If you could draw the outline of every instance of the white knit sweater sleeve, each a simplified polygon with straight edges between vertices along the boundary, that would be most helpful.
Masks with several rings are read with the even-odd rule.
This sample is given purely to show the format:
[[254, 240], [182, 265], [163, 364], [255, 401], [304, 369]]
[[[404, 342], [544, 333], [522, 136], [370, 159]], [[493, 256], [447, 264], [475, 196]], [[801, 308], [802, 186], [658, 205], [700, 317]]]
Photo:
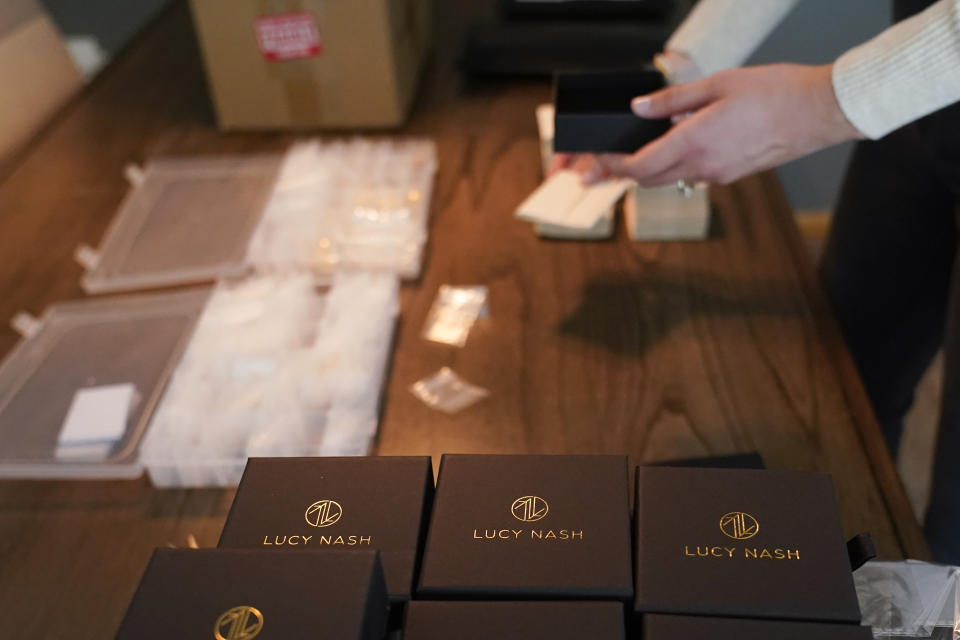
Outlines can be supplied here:
[[843, 54], [835, 63], [833, 69], [833, 84], [838, 103], [849, 121], [865, 136], [876, 139], [908, 123], [954, 102], [960, 100], [960, 0], [941, 0], [925, 11], [888, 29], [875, 38]]
[[666, 44], [665, 50], [683, 53], [694, 62], [701, 73], [706, 76], [724, 69], [740, 66], [800, 0], [700, 0]]

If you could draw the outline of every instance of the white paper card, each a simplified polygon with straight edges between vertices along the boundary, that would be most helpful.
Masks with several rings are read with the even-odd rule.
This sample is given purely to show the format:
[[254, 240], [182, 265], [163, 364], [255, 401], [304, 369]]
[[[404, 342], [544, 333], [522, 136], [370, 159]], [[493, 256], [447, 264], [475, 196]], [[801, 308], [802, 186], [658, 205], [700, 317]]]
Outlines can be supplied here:
[[553, 141], [555, 133], [555, 108], [553, 104], [548, 103], [537, 106], [535, 111], [539, 136], [542, 141]]
[[128, 417], [135, 395], [135, 385], [128, 383], [124, 383], [79, 389], [74, 396], [59, 436], [58, 444], [61, 449], [73, 447], [86, 448], [113, 444], [122, 437], [126, 429]]
[[568, 227], [542, 223], [536, 223], [535, 228], [536, 234], [541, 237], [562, 240], [594, 240], [610, 238], [614, 232], [614, 208], [610, 207], [598, 220], [593, 227], [586, 229], [572, 229]]
[[580, 174], [570, 170], [563, 170], [554, 174], [527, 198], [517, 209], [516, 216], [520, 219], [537, 223], [546, 223], [576, 229], [588, 229], [594, 226], [600, 218], [623, 194], [632, 183], [629, 179], [611, 179], [589, 186], [583, 186]]
[[568, 213], [567, 226], [583, 229], [593, 227], [599, 218], [615, 204], [632, 184], [632, 180], [626, 179], [611, 179], [586, 188], [583, 195]]

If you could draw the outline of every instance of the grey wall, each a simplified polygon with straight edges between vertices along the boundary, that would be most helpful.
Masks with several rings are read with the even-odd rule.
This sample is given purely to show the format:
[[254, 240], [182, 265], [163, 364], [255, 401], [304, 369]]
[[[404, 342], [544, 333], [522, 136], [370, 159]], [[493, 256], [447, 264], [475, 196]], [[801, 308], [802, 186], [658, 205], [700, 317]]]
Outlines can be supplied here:
[[[802, 0], [796, 8], [760, 47], [750, 59], [747, 64], [757, 64], [786, 61], [808, 63], [825, 63], [834, 59], [847, 49], [874, 36], [890, 24], [891, 0]], [[782, 166], [778, 171], [794, 209], [826, 209], [832, 207], [842, 179], [844, 169], [853, 143], [825, 150]], [[762, 3], [769, 0], [755, 0]]]
[[170, 4], [170, 0], [40, 0], [64, 36], [92, 35], [109, 56], [114, 55], [140, 31], [159, 10]]

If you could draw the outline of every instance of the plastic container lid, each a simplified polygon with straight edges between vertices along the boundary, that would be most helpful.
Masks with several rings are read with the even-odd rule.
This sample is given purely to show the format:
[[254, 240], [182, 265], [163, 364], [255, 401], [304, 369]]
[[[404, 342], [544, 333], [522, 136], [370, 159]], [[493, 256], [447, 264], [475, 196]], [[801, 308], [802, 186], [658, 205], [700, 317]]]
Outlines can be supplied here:
[[[138, 460], [140, 441], [169, 376], [176, 365], [209, 294], [208, 288], [176, 292], [68, 302], [50, 307], [0, 365], [0, 477], [43, 478], [125, 478], [138, 476], [142, 470]], [[103, 458], [57, 458], [59, 436], [77, 390], [124, 383], [132, 384], [136, 390], [123, 435]]]
[[77, 255], [88, 271], [81, 281], [85, 291], [99, 293], [210, 282], [218, 278], [241, 275], [245, 269], [244, 259], [251, 236], [259, 221], [282, 162], [282, 155], [262, 155], [152, 159], [142, 173], [132, 171], [134, 186], [125, 198], [107, 232], [99, 252], [83, 247]]

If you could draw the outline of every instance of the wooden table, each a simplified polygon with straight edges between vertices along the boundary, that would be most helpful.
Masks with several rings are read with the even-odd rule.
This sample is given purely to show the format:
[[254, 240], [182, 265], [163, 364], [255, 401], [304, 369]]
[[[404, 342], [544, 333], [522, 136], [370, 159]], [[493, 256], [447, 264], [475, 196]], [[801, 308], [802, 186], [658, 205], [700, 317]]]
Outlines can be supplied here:
[[[712, 191], [716, 228], [710, 241], [685, 244], [633, 244], [622, 235], [610, 242], [576, 243], [537, 240], [529, 225], [514, 221], [513, 208], [540, 180], [534, 106], [550, 97], [546, 82], [464, 83], [452, 64], [463, 32], [465, 3], [439, 3], [437, 48], [406, 134], [431, 136], [439, 143], [439, 166], [427, 263], [422, 281], [403, 288], [402, 317], [377, 452], [439, 456], [442, 452], [601, 452], [629, 454], [635, 462], [758, 450], [771, 468], [833, 471], [848, 534], [872, 530], [884, 555], [925, 557], [926, 547], [790, 215], [790, 209], [775, 178], [769, 173]], [[283, 149], [291, 136], [216, 132], [187, 10], [182, 4], [167, 12], [47, 128], [24, 153], [0, 169], [0, 319], [23, 309], [37, 313], [54, 301], [82, 297], [72, 253], [77, 243], [97, 244], [125, 191], [123, 165], [159, 154]], [[214, 545], [233, 494], [227, 490], [156, 491], [146, 482], [0, 482], [0, 638], [112, 638], [152, 548], [196, 537], [202, 547]], [[478, 325], [462, 350], [426, 342], [419, 335], [439, 284], [488, 284], [493, 314]], [[407, 392], [410, 383], [444, 365], [491, 391], [489, 399], [453, 417], [430, 410]], [[0, 352], [7, 352], [17, 337], [7, 329], [0, 332]]]

